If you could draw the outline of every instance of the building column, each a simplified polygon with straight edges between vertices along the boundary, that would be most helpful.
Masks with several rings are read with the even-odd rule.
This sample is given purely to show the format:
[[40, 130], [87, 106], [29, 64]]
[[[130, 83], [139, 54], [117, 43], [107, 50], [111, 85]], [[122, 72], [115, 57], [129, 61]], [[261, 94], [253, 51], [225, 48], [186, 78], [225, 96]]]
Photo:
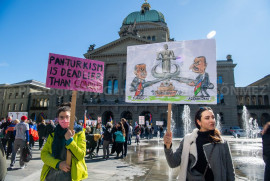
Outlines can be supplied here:
[[119, 69], [118, 76], [118, 100], [122, 99], [120, 98], [124, 96], [120, 95], [124, 92], [123, 91], [124, 88], [122, 84], [123, 82], [123, 63], [118, 63], [118, 71]]

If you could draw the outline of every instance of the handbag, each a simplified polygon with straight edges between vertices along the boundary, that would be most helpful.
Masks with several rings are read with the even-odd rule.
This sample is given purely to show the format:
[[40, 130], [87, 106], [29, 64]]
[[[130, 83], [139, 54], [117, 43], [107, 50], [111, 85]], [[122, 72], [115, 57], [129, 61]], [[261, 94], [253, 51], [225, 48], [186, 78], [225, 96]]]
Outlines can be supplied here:
[[32, 158], [32, 151], [29, 145], [25, 145], [23, 148], [22, 153], [22, 158], [24, 162], [29, 162]]

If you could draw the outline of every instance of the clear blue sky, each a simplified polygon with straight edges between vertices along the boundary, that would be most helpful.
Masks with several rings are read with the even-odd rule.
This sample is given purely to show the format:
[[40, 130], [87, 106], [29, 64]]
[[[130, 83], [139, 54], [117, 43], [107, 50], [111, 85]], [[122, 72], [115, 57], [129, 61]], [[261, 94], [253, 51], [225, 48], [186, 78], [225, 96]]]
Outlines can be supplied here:
[[[118, 32], [120, 29], [123, 20], [129, 13], [140, 10], [143, 0], [100, 0], [96, 1], [92, 0], [0, 0], [0, 84], [5, 83], [14, 83], [31, 79], [37, 80], [45, 83], [48, 58], [49, 53], [55, 53], [83, 58], [90, 44], [96, 44], [96, 48], [104, 45], [119, 38]], [[163, 13], [169, 28], [171, 37], [178, 41], [185, 40], [205, 39], [207, 34], [214, 29], [217, 33], [215, 37], [217, 44], [217, 60], [225, 60], [227, 54], [231, 54], [234, 61], [237, 65], [235, 69], [235, 78], [236, 86], [245, 86], [269, 74], [270, 62], [269, 58], [270, 46], [270, 0], [171, 0], [167, 1], [161, 0], [148, 0], [152, 8]]]

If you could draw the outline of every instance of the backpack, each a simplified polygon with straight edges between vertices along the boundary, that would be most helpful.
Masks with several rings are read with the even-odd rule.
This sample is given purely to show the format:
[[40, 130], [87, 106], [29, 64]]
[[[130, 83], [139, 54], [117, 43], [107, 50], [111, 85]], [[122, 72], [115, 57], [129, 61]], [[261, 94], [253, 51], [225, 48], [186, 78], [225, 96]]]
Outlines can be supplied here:
[[22, 158], [24, 162], [29, 162], [32, 158], [32, 150], [31, 150], [29, 145], [25, 145], [23, 148], [22, 153]]

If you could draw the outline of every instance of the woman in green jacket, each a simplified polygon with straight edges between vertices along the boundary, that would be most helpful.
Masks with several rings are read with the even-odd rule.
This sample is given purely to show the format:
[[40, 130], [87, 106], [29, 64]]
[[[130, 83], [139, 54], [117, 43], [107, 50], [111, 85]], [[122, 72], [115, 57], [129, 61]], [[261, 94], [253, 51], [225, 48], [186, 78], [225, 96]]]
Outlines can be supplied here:
[[[50, 134], [41, 152], [41, 158], [44, 163], [42, 170], [40, 181], [58, 181], [68, 180], [77, 181], [85, 179], [88, 177], [87, 168], [84, 158], [86, 153], [86, 149], [85, 134], [83, 130], [82, 132], [82, 127], [76, 124], [74, 125], [74, 129], [72, 132], [69, 128], [70, 118], [70, 105], [66, 104], [58, 109], [57, 115], [58, 117], [59, 123], [56, 127], [54, 133]], [[66, 155], [68, 149], [72, 154], [71, 162], [71, 167], [66, 162]]]

